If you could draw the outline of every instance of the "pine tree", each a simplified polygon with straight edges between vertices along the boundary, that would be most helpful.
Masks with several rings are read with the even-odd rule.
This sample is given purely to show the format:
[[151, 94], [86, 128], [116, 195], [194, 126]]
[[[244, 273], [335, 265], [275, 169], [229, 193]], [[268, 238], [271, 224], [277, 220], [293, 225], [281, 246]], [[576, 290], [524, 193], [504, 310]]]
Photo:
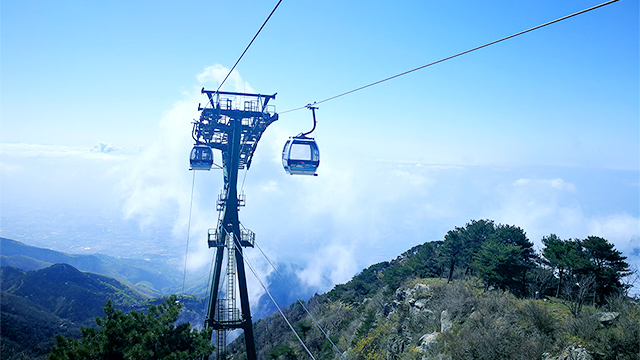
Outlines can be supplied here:
[[594, 236], [590, 236], [581, 242], [582, 246], [587, 254], [590, 261], [590, 271], [595, 281], [593, 300], [594, 304], [602, 304], [605, 297], [614, 294], [623, 292], [626, 288], [620, 280], [629, 273], [629, 264], [624, 261], [626, 257], [622, 256], [620, 251], [614, 249], [614, 245], [610, 243], [604, 238]]
[[60, 335], [56, 337], [56, 344], [48, 357], [52, 360], [65, 360], [102, 359], [107, 360], [150, 359], [148, 360], [170, 359], [174, 360], [199, 359], [212, 353], [214, 348], [210, 343], [211, 332], [192, 329], [189, 323], [175, 324], [183, 304], [178, 302], [176, 296], [172, 295], [159, 305], [151, 305], [146, 313], [133, 311], [127, 314], [114, 309], [110, 299], [104, 307], [105, 317], [96, 318], [97, 328], [83, 327], [81, 339], [66, 338]]

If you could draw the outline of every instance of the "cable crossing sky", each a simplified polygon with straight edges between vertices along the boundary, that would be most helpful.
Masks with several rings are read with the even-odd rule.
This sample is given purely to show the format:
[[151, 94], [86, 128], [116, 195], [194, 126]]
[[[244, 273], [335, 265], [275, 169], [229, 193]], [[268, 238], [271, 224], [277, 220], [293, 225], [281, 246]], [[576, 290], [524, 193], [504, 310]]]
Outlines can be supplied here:
[[[547, 26], [585, 13], [611, 4], [620, 0], [611, 0], [606, 2], [571, 14], [528, 29], [502, 38], [485, 44], [456, 54], [421, 66], [392, 76], [360, 87], [313, 103], [314, 105], [319, 104], [333, 100], [356, 92], [388, 81], [414, 72], [425, 68], [472, 52], [524, 34]], [[300, 107], [280, 112], [278, 114], [282, 114], [307, 108], [308, 104]]]
[[279, 0], [275, 7], [273, 9], [264, 22], [245, 49], [224, 79], [220, 84], [216, 91], [220, 91], [221, 88], [227, 79], [238, 64], [248, 50], [255, 40], [264, 27], [278, 7], [282, 1], [283, 0]]

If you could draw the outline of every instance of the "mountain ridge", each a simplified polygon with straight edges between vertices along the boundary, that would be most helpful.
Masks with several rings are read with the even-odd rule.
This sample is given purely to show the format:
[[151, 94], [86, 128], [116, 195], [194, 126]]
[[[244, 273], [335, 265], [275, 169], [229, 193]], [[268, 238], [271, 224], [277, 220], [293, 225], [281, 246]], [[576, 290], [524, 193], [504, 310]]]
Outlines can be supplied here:
[[157, 296], [166, 295], [177, 292], [181, 283], [181, 276], [179, 271], [161, 262], [148, 262], [143, 260], [116, 258], [100, 254], [85, 255], [81, 254], [68, 254], [58, 251], [31, 246], [18, 241], [0, 237], [0, 247], [1, 251], [0, 266], [9, 266], [24, 270], [39, 270], [58, 263], [66, 263], [82, 271], [105, 275], [120, 279], [138, 288], [138, 290], [150, 296]]
[[60, 263], [43, 269], [26, 271], [6, 266], [0, 267], [1, 313], [2, 334], [2, 358], [11, 358], [17, 354], [24, 354], [32, 358], [39, 358], [46, 354], [53, 343], [55, 334], [60, 333], [66, 336], [80, 336], [80, 326], [95, 326], [94, 318], [104, 316], [102, 309], [110, 298], [116, 308], [126, 311], [137, 308], [150, 297], [111, 277], [81, 271], [68, 264]]

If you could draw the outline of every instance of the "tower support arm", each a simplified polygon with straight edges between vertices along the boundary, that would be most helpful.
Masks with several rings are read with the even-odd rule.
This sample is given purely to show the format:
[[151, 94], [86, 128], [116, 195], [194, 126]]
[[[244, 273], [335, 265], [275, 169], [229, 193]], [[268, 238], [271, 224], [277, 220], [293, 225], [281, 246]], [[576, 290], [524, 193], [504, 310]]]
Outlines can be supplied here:
[[227, 92], [223, 91], [207, 90], [206, 91], [204, 87], [201, 89], [201, 93], [206, 94], [211, 100], [212, 96], [213, 96], [217, 94], [222, 95], [232, 95], [250, 97], [254, 97], [263, 98], [268, 101], [268, 100], [275, 99], [277, 93], [270, 95], [256, 94], [237, 92]]

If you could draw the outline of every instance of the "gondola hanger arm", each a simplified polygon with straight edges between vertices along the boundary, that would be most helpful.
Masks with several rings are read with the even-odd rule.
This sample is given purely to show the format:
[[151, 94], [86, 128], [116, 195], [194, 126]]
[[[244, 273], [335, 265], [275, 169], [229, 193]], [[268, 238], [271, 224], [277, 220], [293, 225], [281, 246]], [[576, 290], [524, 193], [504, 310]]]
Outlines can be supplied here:
[[315, 102], [312, 104], [308, 104], [307, 103], [306, 108], [311, 110], [312, 111], [313, 119], [313, 127], [310, 131], [303, 133], [301, 133], [297, 136], [300, 137], [305, 137], [314, 131], [316, 127], [317, 122], [315, 114], [315, 110], [319, 108], [318, 107], [314, 105], [316, 104]]

